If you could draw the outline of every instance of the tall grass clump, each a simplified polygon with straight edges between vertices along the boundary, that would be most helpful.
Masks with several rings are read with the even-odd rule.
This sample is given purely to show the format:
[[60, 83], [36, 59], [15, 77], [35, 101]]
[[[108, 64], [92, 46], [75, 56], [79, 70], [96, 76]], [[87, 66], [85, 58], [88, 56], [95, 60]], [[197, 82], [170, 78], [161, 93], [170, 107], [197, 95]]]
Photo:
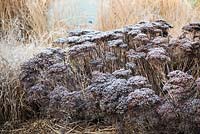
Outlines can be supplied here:
[[5, 121], [13, 121], [17, 120], [22, 119], [23, 114], [23, 110], [24, 112], [26, 106], [24, 102], [24, 93], [20, 86], [19, 82], [17, 78], [17, 73], [11, 69], [6, 60], [1, 57], [0, 58], [0, 70], [1, 68], [0, 77], [0, 106], [1, 104], [0, 111], [0, 124]]
[[18, 77], [19, 74], [20, 64], [30, 57], [32, 55], [41, 49], [37, 47], [39, 43], [39, 37], [47, 31], [47, 13], [48, 7], [50, 3], [50, 0], [0, 0], [0, 107], [0, 123], [7, 121], [13, 121], [20, 120], [25, 118], [25, 112], [29, 109], [25, 101], [25, 95], [24, 91], [21, 87]]
[[[171, 31], [174, 35], [181, 32], [181, 27], [189, 22], [194, 21], [196, 21], [200, 19], [199, 15], [200, 11], [195, 7], [191, 4], [191, 1], [183, 0], [139, 0], [107, 0], [101, 0], [99, 11], [98, 20], [98, 28], [102, 30], [108, 30], [123, 27], [121, 26], [132, 24], [141, 21], [146, 20], [151, 21], [159, 19], [163, 19], [166, 20], [171, 23], [175, 28]], [[102, 6], [106, 4], [110, 5], [108, 6]]]
[[54, 4], [54, 0], [0, 0], [0, 107], [0, 123], [7, 121], [14, 121], [24, 119], [26, 116], [27, 110], [30, 110], [28, 106], [25, 101], [26, 96], [23, 89], [20, 85], [19, 79], [20, 65], [35, 54], [39, 52], [44, 48], [52, 45], [48, 42], [50, 42], [59, 35], [63, 33], [64, 29], [67, 29], [66, 25], [64, 25], [58, 16], [57, 11], [53, 10], [51, 18], [52, 23], [49, 23], [49, 11], [53, 4]]
[[35, 54], [40, 52], [45, 47], [43, 46], [35, 46], [35, 44], [34, 43], [25, 45], [23, 44], [15, 44], [11, 41], [5, 41], [1, 40], [0, 43], [0, 107], [0, 124], [6, 121], [18, 121], [22, 120], [26, 118], [30, 115], [31, 111], [31, 110], [27, 104], [26, 100], [26, 96], [24, 90], [20, 85], [19, 77], [20, 67], [21, 64], [30, 58]]
[[18, 40], [24, 40], [30, 37], [34, 37], [39, 36], [46, 31], [48, 27], [47, 22], [47, 11], [51, 0], [0, 0], [0, 29], [2, 36], [9, 35], [16, 38]]
[[[38, 46], [39, 41], [37, 40], [39, 36], [43, 34], [47, 29], [47, 18], [46, 11], [48, 7], [48, 2], [50, 1], [44, 0], [43, 1], [37, 0], [0, 0], [0, 107], [0, 123], [7, 121], [12, 121], [21, 120], [25, 118], [25, 113], [29, 109], [25, 101], [25, 95], [24, 91], [21, 87], [18, 77], [19, 74], [20, 64], [30, 57], [35, 53], [41, 49]], [[27, 41], [32, 43], [27, 44]]]

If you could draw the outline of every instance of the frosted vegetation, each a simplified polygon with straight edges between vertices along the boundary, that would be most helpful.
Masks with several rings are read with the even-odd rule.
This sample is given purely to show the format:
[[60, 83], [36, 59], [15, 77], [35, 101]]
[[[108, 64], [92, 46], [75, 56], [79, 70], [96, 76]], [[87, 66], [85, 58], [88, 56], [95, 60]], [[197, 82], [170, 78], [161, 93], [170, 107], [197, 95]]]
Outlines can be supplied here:
[[175, 39], [170, 36], [168, 30], [173, 26], [162, 20], [158, 20], [153, 22], [142, 22], [119, 29], [105, 32], [89, 30], [75, 30], [69, 32], [68, 37], [56, 40], [54, 43], [64, 48], [69, 47], [68, 51], [60, 48], [49, 48], [23, 64], [21, 68], [20, 81], [27, 94], [27, 101], [32, 109], [41, 116], [49, 115], [51, 117], [65, 119], [66, 122], [72, 122], [82, 120], [89, 121], [102, 119], [104, 123], [116, 125], [119, 134], [130, 133], [136, 130], [142, 133], [165, 133], [166, 131], [172, 133], [191, 133], [196, 134], [199, 130], [200, 117], [199, 112], [200, 105], [199, 92], [199, 81], [200, 73], [198, 68], [199, 64], [200, 35], [199, 37], [200, 23], [192, 23], [183, 27], [183, 33]]

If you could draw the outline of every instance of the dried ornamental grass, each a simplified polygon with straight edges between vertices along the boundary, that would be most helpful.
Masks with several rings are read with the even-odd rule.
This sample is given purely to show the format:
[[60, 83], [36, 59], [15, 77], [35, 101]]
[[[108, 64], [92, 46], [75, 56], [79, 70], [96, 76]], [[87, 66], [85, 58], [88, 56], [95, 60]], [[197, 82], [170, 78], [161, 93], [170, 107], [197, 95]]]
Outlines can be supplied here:
[[[97, 24], [98, 29], [105, 30], [109, 30], [119, 28], [125, 25], [129, 25], [137, 22], [143, 20], [149, 20], [153, 21], [159, 19], [164, 19], [173, 24], [175, 28], [172, 31], [173, 35], [177, 36], [177, 34], [181, 33], [181, 27], [188, 23], [192, 21], [198, 21], [199, 19], [198, 13], [199, 14], [198, 4], [197, 3], [196, 7], [192, 7], [192, 5], [190, 1], [186, 0], [157, 0], [153, 1], [149, 0], [139, 0], [141, 1], [135, 0], [101, 0], [100, 2], [98, 18], [98, 26]], [[106, 5], [108, 6], [103, 6]]]

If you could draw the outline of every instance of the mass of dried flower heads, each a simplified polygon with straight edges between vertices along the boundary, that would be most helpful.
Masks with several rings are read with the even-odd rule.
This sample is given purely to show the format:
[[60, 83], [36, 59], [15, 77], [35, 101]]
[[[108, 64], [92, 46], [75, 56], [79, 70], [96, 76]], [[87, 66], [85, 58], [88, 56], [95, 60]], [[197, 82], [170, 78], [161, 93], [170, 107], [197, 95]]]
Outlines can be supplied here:
[[59, 117], [67, 121], [84, 120], [92, 121], [93, 120], [103, 120], [108, 123], [116, 123], [120, 133], [131, 133], [135, 132], [154, 133], [192, 133], [197, 134], [200, 130], [200, 34], [200, 23], [192, 23], [184, 26], [182, 35], [176, 38], [172, 38], [168, 32], [172, 26], [163, 20], [159, 20], [154, 22], [143, 22], [120, 29], [105, 32], [89, 30], [81, 30], [69, 31], [68, 37], [57, 40], [53, 43], [70, 48], [66, 51], [60, 48], [50, 48], [31, 59], [22, 65], [20, 79], [23, 86], [27, 94], [27, 100], [35, 111], [55, 117]]

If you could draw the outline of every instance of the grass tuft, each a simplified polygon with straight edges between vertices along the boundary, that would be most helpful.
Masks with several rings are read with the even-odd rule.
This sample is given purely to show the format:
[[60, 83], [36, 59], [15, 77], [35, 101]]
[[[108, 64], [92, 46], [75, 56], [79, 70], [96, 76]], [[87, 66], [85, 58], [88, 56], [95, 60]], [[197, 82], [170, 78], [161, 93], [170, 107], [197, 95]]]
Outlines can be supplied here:
[[[124, 26], [125, 25], [135, 24], [135, 23], [140, 21], [147, 20], [153, 21], [159, 19], [163, 19], [170, 23], [174, 25], [174, 29], [172, 31], [173, 35], [176, 35], [181, 32], [181, 30], [182, 26], [183, 26], [189, 22], [196, 21], [200, 20], [200, 16], [198, 15], [200, 11], [198, 8], [198, 4], [196, 4], [196, 7], [193, 7], [191, 3], [187, 0], [153, 0], [155, 1], [149, 0], [101, 0], [100, 3], [98, 19], [98, 29], [105, 30], [103, 31], [119, 28]], [[109, 4], [109, 6], [102, 6], [104, 5], [108, 4], [107, 5]]]

